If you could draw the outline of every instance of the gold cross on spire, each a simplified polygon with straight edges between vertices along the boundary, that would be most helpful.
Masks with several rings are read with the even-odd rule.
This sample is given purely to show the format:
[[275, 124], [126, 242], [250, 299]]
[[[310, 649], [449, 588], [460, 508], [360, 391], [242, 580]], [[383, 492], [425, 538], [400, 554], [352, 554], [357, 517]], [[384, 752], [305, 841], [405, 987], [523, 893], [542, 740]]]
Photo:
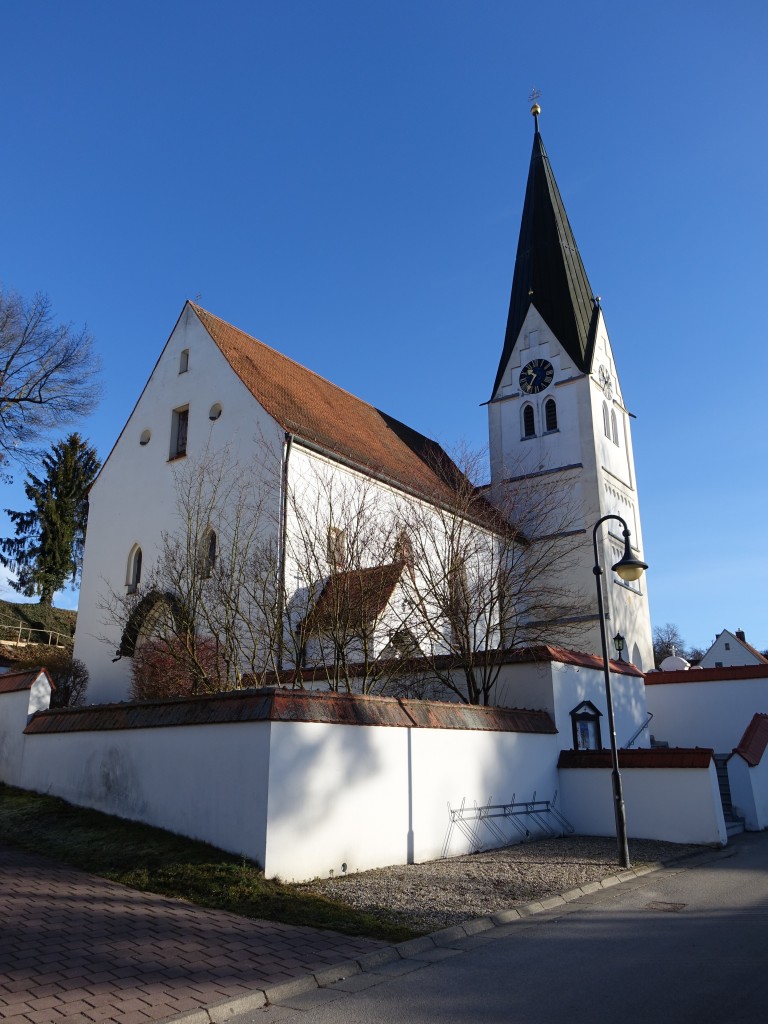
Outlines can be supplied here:
[[531, 113], [534, 117], [535, 121], [535, 128], [538, 133], [538, 117], [541, 112], [541, 108], [538, 101], [541, 96], [541, 91], [534, 86], [528, 98], [532, 104], [531, 109]]

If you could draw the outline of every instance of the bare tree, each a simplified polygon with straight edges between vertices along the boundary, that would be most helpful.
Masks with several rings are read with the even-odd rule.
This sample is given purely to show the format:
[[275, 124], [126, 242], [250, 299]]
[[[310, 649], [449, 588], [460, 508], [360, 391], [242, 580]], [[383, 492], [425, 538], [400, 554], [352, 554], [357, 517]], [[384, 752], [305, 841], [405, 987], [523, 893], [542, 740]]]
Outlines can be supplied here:
[[413, 501], [401, 507], [402, 522], [413, 548], [413, 567], [404, 577], [412, 632], [429, 661], [431, 673], [455, 696], [469, 703], [489, 704], [502, 667], [513, 649], [548, 643], [564, 644], [581, 632], [584, 598], [562, 584], [576, 561], [585, 534], [577, 526], [576, 511], [555, 483], [540, 479], [516, 480], [515, 488], [497, 487], [493, 493], [473, 482], [485, 464], [480, 455], [461, 455], [458, 474], [453, 475], [451, 496], [436, 495], [433, 504]]
[[685, 658], [685, 642], [678, 628], [675, 624], [669, 622], [653, 628], [653, 649], [655, 665], [657, 669], [666, 658], [675, 655]]
[[193, 694], [239, 688], [246, 673], [252, 681], [263, 681], [267, 673], [275, 668], [281, 630], [281, 610], [279, 606], [279, 565], [275, 534], [276, 515], [273, 498], [277, 491], [268, 466], [240, 466], [229, 453], [204, 451], [198, 459], [189, 459], [175, 471], [176, 523], [162, 533], [159, 554], [132, 593], [119, 593], [113, 588], [105, 595], [102, 606], [124, 634], [119, 653], [133, 656], [133, 695], [141, 698], [179, 693]]
[[70, 324], [55, 324], [48, 296], [38, 294], [29, 301], [13, 291], [0, 291], [0, 461], [7, 464], [13, 461], [27, 466], [38, 457], [40, 443], [48, 433], [81, 419], [92, 411], [99, 399], [98, 361], [93, 350], [92, 338], [86, 328], [77, 330]]
[[403, 675], [403, 663], [388, 646], [400, 623], [398, 596], [406, 563], [398, 544], [397, 498], [373, 480], [317, 464], [308, 479], [296, 480], [288, 493], [289, 525], [286, 540], [286, 556], [290, 597], [285, 609], [286, 658], [295, 664], [297, 684], [303, 686], [305, 677], [336, 691], [378, 693], [386, 691], [393, 678]]

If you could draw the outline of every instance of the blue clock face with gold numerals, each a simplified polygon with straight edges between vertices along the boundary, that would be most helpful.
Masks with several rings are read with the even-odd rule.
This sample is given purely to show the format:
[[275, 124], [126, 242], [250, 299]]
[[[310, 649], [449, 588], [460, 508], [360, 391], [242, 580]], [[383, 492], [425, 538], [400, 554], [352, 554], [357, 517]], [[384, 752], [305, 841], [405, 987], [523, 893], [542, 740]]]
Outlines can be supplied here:
[[529, 394], [537, 394], [544, 390], [551, 384], [554, 374], [554, 369], [551, 363], [543, 359], [534, 359], [525, 365], [520, 373], [519, 384], [522, 391]]

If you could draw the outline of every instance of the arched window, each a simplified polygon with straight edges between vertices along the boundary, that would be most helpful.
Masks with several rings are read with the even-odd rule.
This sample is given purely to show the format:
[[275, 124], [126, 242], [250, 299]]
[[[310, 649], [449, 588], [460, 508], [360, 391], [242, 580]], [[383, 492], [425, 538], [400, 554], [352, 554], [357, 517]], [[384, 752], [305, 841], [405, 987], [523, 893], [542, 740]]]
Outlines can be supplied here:
[[545, 402], [545, 430], [549, 432], [558, 430], [556, 401], [550, 398]]
[[610, 439], [611, 437], [609, 414], [607, 403], [603, 402], [603, 410], [604, 432], [606, 437]]
[[617, 419], [616, 415], [615, 410], [611, 410], [611, 416], [612, 438], [614, 444], [619, 445], [619, 441], [617, 425]]
[[217, 554], [217, 537], [215, 531], [209, 528], [204, 537], [202, 548], [202, 573], [204, 578], [209, 578], [212, 574], [215, 567]]
[[526, 404], [523, 409], [523, 436], [526, 438], [532, 437], [536, 435], [534, 415], [533, 407], [529, 404]]
[[398, 534], [395, 542], [394, 557], [394, 562], [401, 562], [408, 567], [412, 567], [414, 563], [414, 552], [413, 543], [406, 530], [401, 530]]
[[141, 549], [138, 545], [134, 545], [129, 554], [127, 568], [126, 585], [128, 594], [136, 593], [141, 580], [142, 562], [142, 553]]

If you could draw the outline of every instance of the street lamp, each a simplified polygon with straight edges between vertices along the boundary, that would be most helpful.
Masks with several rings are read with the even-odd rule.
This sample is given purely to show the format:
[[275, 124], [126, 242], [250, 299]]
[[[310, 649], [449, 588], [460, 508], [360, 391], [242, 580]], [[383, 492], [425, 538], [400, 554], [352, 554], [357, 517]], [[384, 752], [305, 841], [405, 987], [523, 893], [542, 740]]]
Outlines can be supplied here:
[[[619, 858], [622, 867], [629, 868], [630, 864], [627, 838], [626, 817], [619, 766], [606, 635], [604, 608], [601, 581], [603, 570], [600, 565], [597, 542], [597, 533], [600, 526], [608, 520], [615, 520], [622, 524], [624, 541], [624, 553], [621, 559], [611, 567], [624, 582], [636, 581], [649, 566], [633, 556], [629, 544], [630, 531], [624, 519], [613, 513], [600, 518], [595, 525], [593, 531], [593, 544], [595, 563], [593, 569], [596, 581], [601, 641], [611, 749], [613, 798]], [[620, 654], [624, 644], [624, 638], [618, 633], [614, 641]]]
[[618, 655], [618, 659], [621, 663], [623, 660], [622, 655], [625, 645], [625, 638], [618, 631], [613, 640], [614, 647]]

